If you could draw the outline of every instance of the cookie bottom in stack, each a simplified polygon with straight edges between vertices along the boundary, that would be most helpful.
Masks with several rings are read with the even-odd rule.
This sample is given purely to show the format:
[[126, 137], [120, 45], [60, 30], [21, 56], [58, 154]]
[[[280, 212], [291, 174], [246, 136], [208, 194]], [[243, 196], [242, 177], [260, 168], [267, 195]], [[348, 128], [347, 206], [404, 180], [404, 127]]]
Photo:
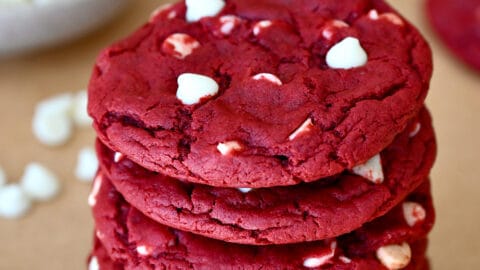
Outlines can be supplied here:
[[[96, 178], [93, 210], [96, 226], [96, 245], [90, 265], [98, 264], [102, 270], [109, 269], [370, 269], [428, 269], [428, 264], [425, 257], [426, 237], [434, 222], [434, 212], [431, 199], [429, 181], [425, 182], [404, 201], [384, 216], [366, 224], [353, 232], [331, 239], [306, 243], [282, 245], [252, 246], [228, 243], [169, 228], [150, 219], [128, 204], [113, 186], [107, 177], [100, 172]], [[410, 211], [421, 204], [421, 213]]]

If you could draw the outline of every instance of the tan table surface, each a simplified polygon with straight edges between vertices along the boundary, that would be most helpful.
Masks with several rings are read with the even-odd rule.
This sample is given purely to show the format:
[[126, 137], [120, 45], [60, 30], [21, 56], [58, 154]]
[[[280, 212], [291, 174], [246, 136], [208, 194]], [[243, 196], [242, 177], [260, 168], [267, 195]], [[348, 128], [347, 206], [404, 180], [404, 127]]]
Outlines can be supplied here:
[[[14, 221], [0, 220], [0, 270], [43, 269], [47, 270], [85, 269], [85, 261], [91, 244], [93, 224], [86, 201], [90, 186], [75, 180], [73, 173], [78, 149], [93, 144], [94, 134], [89, 129], [78, 131], [67, 145], [59, 148], [48, 148], [41, 145], [34, 139], [30, 128], [34, 105], [40, 100], [56, 93], [79, 90], [86, 87], [94, 59], [101, 48], [127, 34], [144, 22], [151, 11], [163, 1], [135, 0], [133, 5], [117, 19], [98, 31], [74, 43], [21, 58], [0, 61], [0, 166], [4, 168], [11, 180], [19, 179], [26, 164], [31, 161], [39, 161], [54, 170], [61, 179], [63, 186], [62, 194], [52, 202], [36, 204], [27, 217]], [[431, 237], [430, 255], [434, 269], [480, 269], [480, 229], [476, 222], [480, 222], [480, 142], [480, 74], [476, 74], [455, 61], [429, 30], [422, 13], [421, 0], [391, 0], [392, 4], [398, 8], [420, 28], [432, 44], [435, 56], [435, 71], [431, 91], [427, 102], [433, 114], [439, 142], [439, 156], [432, 174], [435, 203], [438, 210], [438, 220]]]

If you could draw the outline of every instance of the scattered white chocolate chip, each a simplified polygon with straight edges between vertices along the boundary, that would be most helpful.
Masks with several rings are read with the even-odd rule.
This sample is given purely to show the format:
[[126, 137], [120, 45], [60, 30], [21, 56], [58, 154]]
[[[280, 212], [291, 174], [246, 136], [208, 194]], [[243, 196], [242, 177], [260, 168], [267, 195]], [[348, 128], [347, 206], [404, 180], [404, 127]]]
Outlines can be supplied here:
[[136, 248], [137, 253], [143, 256], [147, 256], [151, 255], [152, 252], [152, 248], [150, 247], [148, 247], [144, 245], [141, 245]]
[[411, 227], [415, 226], [416, 224], [421, 222], [425, 220], [426, 216], [426, 211], [421, 204], [414, 202], [404, 202], [403, 205], [403, 212], [406, 223]]
[[7, 182], [7, 180], [6, 175], [4, 171], [0, 166], [0, 188], [6, 184]]
[[260, 31], [269, 27], [273, 24], [272, 21], [268, 20], [264, 20], [256, 23], [253, 27], [253, 33], [256, 37], [257, 36], [262, 32]]
[[97, 200], [96, 198], [99, 192], [103, 181], [102, 176], [101, 177], [100, 175], [96, 177], [94, 181], [92, 190], [90, 194], [89, 193], [88, 202], [89, 206], [94, 207], [96, 204]]
[[384, 19], [396, 25], [403, 26], [404, 24], [403, 20], [397, 15], [393, 13], [387, 12], [388, 13], [379, 14], [377, 10], [372, 10], [368, 13], [368, 17], [372, 20], [377, 20]]
[[220, 16], [219, 20], [221, 24], [220, 28], [220, 32], [224, 35], [230, 35], [234, 29], [236, 25], [240, 22], [240, 20], [237, 16], [231, 15]]
[[163, 52], [171, 55], [179, 59], [183, 59], [189, 55], [196, 49], [200, 47], [200, 43], [195, 39], [187, 34], [180, 33], [176, 33], [167, 37], [163, 43], [162, 48]]
[[216, 81], [209, 77], [203, 75], [188, 73], [184, 73], [178, 77], [178, 83], [177, 98], [185, 105], [193, 105], [199, 103], [202, 99], [215, 96], [219, 90], [219, 86]]
[[414, 129], [413, 128], [412, 132], [409, 133], [409, 137], [412, 138], [416, 136], [420, 131], [421, 129], [421, 125], [420, 123], [416, 123]]
[[97, 257], [93, 256], [90, 260], [88, 268], [88, 270], [100, 270], [100, 268]]
[[384, 179], [383, 169], [382, 167], [380, 154], [377, 154], [365, 163], [357, 166], [352, 169], [354, 173], [363, 177], [371, 181], [376, 184], [380, 184], [383, 183]]
[[337, 30], [337, 29], [350, 27], [349, 26], [346, 22], [339, 20], [333, 20], [326, 25], [322, 32], [322, 35], [325, 39], [330, 40], [334, 37], [333, 36]]
[[32, 125], [33, 133], [40, 142], [49, 146], [56, 146], [64, 144], [70, 137], [73, 129], [72, 120], [70, 116], [70, 112], [73, 102], [73, 97], [69, 94], [65, 94], [40, 102], [36, 107]]
[[0, 217], [11, 219], [19, 218], [25, 215], [29, 210], [31, 206], [31, 202], [28, 196], [22, 189], [19, 185], [8, 185], [0, 188]]
[[254, 75], [252, 78], [255, 80], [265, 80], [277, 85], [281, 86], [283, 84], [281, 80], [276, 76], [272, 74], [268, 73], [261, 73]]
[[[170, 3], [169, 4], [165, 4], [158, 7], [151, 13], [149, 20], [149, 22], [153, 22], [156, 17], [161, 13], [169, 9], [174, 5]], [[175, 11], [170, 11], [173, 12]]]
[[47, 201], [53, 198], [58, 195], [60, 188], [60, 184], [57, 178], [51, 171], [40, 164], [36, 163], [31, 163], [26, 166], [23, 176], [20, 181], [21, 186], [26, 195], [30, 197], [32, 200], [41, 201]]
[[77, 163], [75, 171], [75, 175], [79, 181], [91, 182], [95, 176], [98, 169], [99, 164], [94, 148], [88, 147], [80, 150], [79, 155], [78, 153]]
[[227, 141], [229, 142], [220, 143], [217, 145], [217, 149], [221, 154], [225, 156], [237, 151], [241, 151], [242, 150], [242, 146], [236, 141]]
[[308, 258], [304, 260], [303, 265], [304, 267], [309, 268], [314, 268], [319, 267], [325, 264], [331, 259], [334, 257], [337, 244], [336, 241], [335, 241], [331, 243], [330, 250], [328, 253], [318, 256], [313, 256]]
[[243, 193], [248, 193], [254, 189], [250, 188], [238, 188], [239, 191]]
[[326, 56], [326, 62], [329, 67], [336, 69], [349, 69], [359, 67], [364, 65], [367, 63], [368, 59], [367, 53], [365, 51], [362, 47], [358, 39], [351, 37], [347, 37], [340, 42], [333, 46], [328, 52]]
[[123, 154], [119, 152], [115, 152], [114, 157], [114, 162], [117, 163], [123, 159], [124, 157], [124, 155]]
[[72, 115], [74, 123], [79, 127], [87, 127], [91, 126], [92, 122], [92, 120], [88, 114], [87, 111], [87, 105], [88, 99], [87, 92], [88, 91], [85, 90], [78, 92], [75, 96], [73, 100], [72, 109]]
[[187, 10], [186, 15], [186, 20], [189, 22], [194, 22], [198, 21], [204, 17], [209, 17], [216, 16], [224, 8], [225, 4], [225, 0], [185, 0]]
[[384, 266], [390, 270], [396, 270], [404, 268], [410, 263], [411, 257], [411, 249], [408, 243], [404, 243], [400, 245], [394, 245], [384, 246], [378, 249], [376, 253], [378, 259]]
[[312, 120], [309, 118], [289, 136], [289, 140], [292, 141], [302, 134], [308, 132], [312, 130], [313, 124]]
[[349, 258], [345, 256], [339, 256], [339, 258], [343, 263], [348, 264], [352, 262], [353, 261]]

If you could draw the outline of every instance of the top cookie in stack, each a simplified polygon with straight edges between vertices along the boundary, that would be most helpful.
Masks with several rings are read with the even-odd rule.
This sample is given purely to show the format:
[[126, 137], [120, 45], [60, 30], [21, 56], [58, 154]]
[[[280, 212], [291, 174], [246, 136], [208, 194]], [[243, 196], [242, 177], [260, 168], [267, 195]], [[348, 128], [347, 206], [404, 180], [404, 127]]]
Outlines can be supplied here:
[[211, 1], [187, 1], [156, 12], [147, 24], [130, 37], [105, 50], [98, 59], [90, 85], [89, 108], [100, 139], [111, 149], [122, 154], [147, 169], [187, 181], [219, 187], [253, 188], [295, 185], [302, 182], [310, 182], [335, 175], [363, 164], [387, 147], [421, 109], [426, 95], [432, 70], [430, 49], [416, 30], [381, 0], [317, 1], [305, 0], [299, 1], [247, 0]]

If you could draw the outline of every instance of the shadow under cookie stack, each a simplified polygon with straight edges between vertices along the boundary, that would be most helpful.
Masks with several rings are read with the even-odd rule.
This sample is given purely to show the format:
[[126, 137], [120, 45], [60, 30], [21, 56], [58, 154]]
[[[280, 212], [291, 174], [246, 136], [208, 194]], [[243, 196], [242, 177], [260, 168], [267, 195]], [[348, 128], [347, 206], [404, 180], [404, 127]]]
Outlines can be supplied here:
[[430, 116], [424, 105], [432, 70], [431, 52], [425, 41], [413, 26], [381, 0], [351, 0], [345, 1], [301, 0], [290, 6], [288, 1], [258, 0], [189, 0], [155, 10], [147, 24], [126, 39], [104, 50], [97, 60], [89, 87], [89, 111], [98, 135], [97, 150], [100, 166], [89, 200], [95, 220], [95, 244], [88, 263], [89, 270], [140, 269], [429, 269], [426, 256], [427, 236], [434, 222], [429, 176], [436, 154], [436, 144]]

